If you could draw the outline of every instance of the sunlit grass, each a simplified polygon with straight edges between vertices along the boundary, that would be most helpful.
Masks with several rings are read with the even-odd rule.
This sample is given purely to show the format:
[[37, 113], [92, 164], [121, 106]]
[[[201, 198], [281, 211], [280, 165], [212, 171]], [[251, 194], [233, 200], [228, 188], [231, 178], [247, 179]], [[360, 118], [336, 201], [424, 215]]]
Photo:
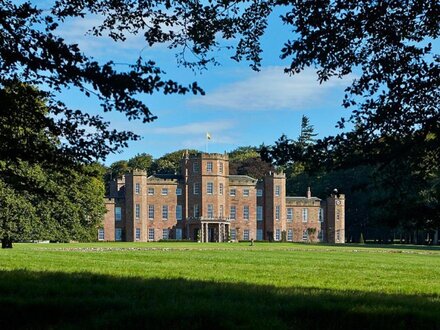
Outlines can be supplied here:
[[[105, 327], [122, 325], [127, 318], [136, 323], [154, 319], [158, 327], [208, 327], [217, 312], [229, 317], [219, 317], [213, 327], [227, 328], [232, 326], [261, 328], [271, 324], [289, 328], [298, 325], [308, 327], [339, 328], [327, 322], [329, 318], [343, 327], [356, 326], [358, 318], [365, 323], [357, 328], [370, 328], [386, 326], [405, 328], [413, 322], [434, 328], [440, 321], [440, 249], [405, 246], [395, 246], [390, 248], [348, 245], [344, 246], [294, 244], [240, 243], [94, 243], [90, 244], [16, 244], [13, 250], [0, 250], [1, 285], [0, 308], [10, 310], [9, 314], [24, 313], [32, 316], [28, 324], [43, 324], [53, 327], [78, 326]], [[43, 320], [29, 310], [37, 305], [43, 315], [58, 303], [77, 308], [81, 319], [72, 318], [60, 306], [56, 307], [61, 316], [53, 322]], [[78, 307], [87, 302], [101, 311], [97, 314], [91, 314]], [[345, 316], [338, 318], [336, 312]], [[300, 315], [308, 315], [305, 319]]]

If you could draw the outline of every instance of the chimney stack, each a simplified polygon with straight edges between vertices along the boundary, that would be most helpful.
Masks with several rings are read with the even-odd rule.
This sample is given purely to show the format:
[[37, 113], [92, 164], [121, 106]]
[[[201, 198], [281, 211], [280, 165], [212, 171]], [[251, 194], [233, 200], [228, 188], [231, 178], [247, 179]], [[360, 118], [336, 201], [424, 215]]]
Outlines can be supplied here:
[[307, 192], [307, 197], [309, 200], [312, 196], [311, 195], [311, 191], [310, 187], [308, 187]]

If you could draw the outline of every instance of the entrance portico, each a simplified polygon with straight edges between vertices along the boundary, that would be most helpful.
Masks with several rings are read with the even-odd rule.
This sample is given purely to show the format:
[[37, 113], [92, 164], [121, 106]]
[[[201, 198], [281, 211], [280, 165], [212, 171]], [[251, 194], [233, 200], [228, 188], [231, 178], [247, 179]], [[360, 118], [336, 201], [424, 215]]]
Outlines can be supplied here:
[[[202, 242], [223, 242], [228, 241], [229, 234], [230, 230], [230, 220], [226, 218], [207, 218], [202, 217], [198, 218], [187, 218], [188, 232], [194, 232], [193, 239]], [[194, 228], [190, 231], [190, 227]]]

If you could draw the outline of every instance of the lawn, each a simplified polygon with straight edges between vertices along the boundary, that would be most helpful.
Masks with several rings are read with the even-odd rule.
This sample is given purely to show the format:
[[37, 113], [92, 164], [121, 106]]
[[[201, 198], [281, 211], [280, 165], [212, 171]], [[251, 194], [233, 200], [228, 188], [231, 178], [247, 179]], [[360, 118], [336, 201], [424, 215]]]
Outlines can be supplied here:
[[377, 247], [349, 245], [343, 246], [279, 243], [256, 243], [254, 247], [246, 243], [96, 243], [92, 244], [15, 244], [13, 250], [0, 250], [0, 328], [182, 328], [203, 329], [252, 328], [378, 329], [383, 328], [440, 329], [440, 249], [405, 246]]

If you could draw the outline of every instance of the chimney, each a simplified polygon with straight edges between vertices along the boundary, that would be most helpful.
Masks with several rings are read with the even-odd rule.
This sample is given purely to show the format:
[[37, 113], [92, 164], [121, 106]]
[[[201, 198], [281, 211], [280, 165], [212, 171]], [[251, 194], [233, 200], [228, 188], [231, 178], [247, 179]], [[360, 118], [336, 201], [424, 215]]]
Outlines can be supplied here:
[[309, 200], [312, 196], [311, 195], [311, 189], [309, 186], [307, 189], [307, 197]]

